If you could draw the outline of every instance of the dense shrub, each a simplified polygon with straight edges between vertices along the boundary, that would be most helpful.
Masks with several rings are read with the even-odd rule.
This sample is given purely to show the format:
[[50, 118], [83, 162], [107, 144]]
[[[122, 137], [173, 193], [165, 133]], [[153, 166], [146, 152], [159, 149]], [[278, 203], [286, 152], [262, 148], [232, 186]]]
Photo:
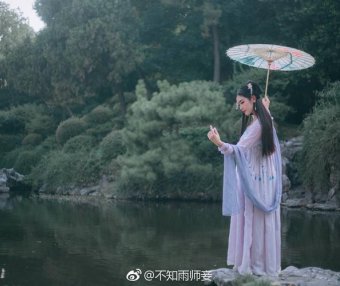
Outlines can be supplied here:
[[40, 158], [39, 154], [38, 154], [32, 150], [33, 151], [23, 151], [19, 153], [16, 159], [16, 161], [14, 165], [15, 170], [22, 174], [26, 175], [30, 173], [32, 168], [39, 162]]
[[0, 132], [7, 134], [22, 134], [37, 133], [46, 136], [54, 132], [56, 125], [53, 118], [49, 113], [46, 107], [42, 105], [32, 104], [25, 104], [21, 106], [17, 106], [13, 107], [8, 110], [4, 110], [0, 111]]
[[99, 149], [101, 153], [103, 160], [107, 160], [108, 161], [113, 159], [120, 155], [124, 154], [126, 151], [125, 143], [124, 143], [121, 131], [113, 131], [108, 134], [108, 135], [104, 137], [99, 146]]
[[52, 117], [46, 114], [37, 114], [37, 116], [36, 116], [26, 123], [26, 131], [32, 133], [37, 133], [43, 135], [41, 136], [46, 136], [53, 133], [57, 126], [57, 124], [56, 123]]
[[22, 148], [16, 148], [12, 150], [8, 152], [7, 152], [0, 157], [0, 163], [2, 168], [13, 168], [18, 156], [23, 150], [20, 149]]
[[72, 153], [77, 152], [81, 150], [88, 151], [94, 146], [95, 142], [95, 138], [91, 137], [93, 136], [83, 135], [78, 135], [68, 140], [63, 147], [63, 151], [67, 153]]
[[21, 120], [18, 118], [16, 118], [14, 114], [11, 114], [7, 111], [0, 111], [0, 132], [3, 134], [13, 134], [13, 133], [17, 134], [24, 131], [25, 127], [25, 123]]
[[97, 183], [104, 168], [97, 151], [90, 152], [83, 150], [78, 150], [78, 152], [70, 153], [66, 153], [60, 150], [56, 151], [52, 151], [46, 155], [32, 171], [30, 176], [33, 186], [37, 188], [44, 184], [45, 184], [48, 189], [52, 191], [59, 187], [69, 187], [82, 186]]
[[85, 130], [86, 126], [86, 124], [84, 120], [76, 117], [72, 117], [60, 123], [56, 131], [56, 139], [59, 144], [63, 144], [71, 138], [80, 134]]
[[109, 107], [104, 106], [100, 105], [93, 109], [90, 113], [85, 116], [85, 120], [90, 124], [95, 125], [104, 123], [108, 121], [113, 118], [113, 113]]
[[42, 135], [36, 133], [32, 133], [27, 135], [26, 135], [22, 141], [22, 145], [28, 145], [35, 146], [42, 142], [43, 138], [42, 139]]
[[118, 161], [121, 167], [119, 182], [123, 191], [132, 192], [137, 196], [163, 196], [186, 197], [192, 194], [197, 196], [204, 193], [212, 198], [220, 193], [221, 167], [222, 160], [218, 155], [214, 146], [208, 140], [206, 135], [211, 124], [219, 128], [224, 140], [231, 140], [231, 131], [236, 120], [240, 115], [231, 105], [225, 104], [221, 87], [215, 83], [199, 81], [187, 83], [182, 83], [175, 87], [164, 81], [158, 83], [160, 91], [154, 94], [150, 99], [142, 81], [136, 87], [137, 100], [131, 107], [128, 114], [126, 127], [122, 130], [127, 152], [123, 155], [118, 157]]
[[99, 142], [104, 137], [110, 132], [111, 132], [113, 127], [113, 123], [110, 121], [107, 122], [102, 124], [100, 124], [94, 125], [94, 126], [86, 130], [85, 134], [95, 137]]
[[0, 139], [1, 153], [10, 151], [19, 146], [20, 146], [21, 140], [22, 137], [18, 135], [0, 134]]
[[325, 89], [325, 90], [318, 94], [319, 100], [312, 113], [304, 120], [303, 134], [304, 138], [303, 147], [302, 160], [300, 168], [304, 184], [316, 192], [322, 191], [327, 192], [331, 186], [330, 178], [331, 172], [339, 172], [340, 168], [340, 82], [336, 82]]
[[79, 160], [81, 157], [78, 156], [78, 154], [67, 154], [63, 152], [58, 150], [59, 151], [53, 151], [47, 154], [32, 171], [30, 176], [32, 183], [34, 187], [38, 187], [44, 184], [50, 187], [61, 187], [66, 186], [76, 178], [78, 171], [78, 167], [75, 160]]

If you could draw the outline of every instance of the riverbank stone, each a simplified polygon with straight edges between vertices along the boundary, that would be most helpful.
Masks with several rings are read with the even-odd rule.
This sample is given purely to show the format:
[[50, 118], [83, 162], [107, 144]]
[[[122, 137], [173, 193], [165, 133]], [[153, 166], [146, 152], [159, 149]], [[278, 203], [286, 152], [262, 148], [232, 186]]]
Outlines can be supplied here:
[[13, 187], [13, 189], [20, 185], [24, 178], [24, 175], [20, 174], [17, 172], [12, 168], [10, 169], [9, 169], [4, 168], [0, 169], [0, 193], [4, 193], [9, 192]]
[[[315, 267], [309, 267], [300, 269], [293, 266], [290, 266], [281, 271], [278, 277], [266, 276], [253, 276], [254, 280], [258, 282], [263, 281], [267, 281], [273, 286], [333, 286], [340, 285], [340, 272], [333, 271]], [[203, 285], [207, 285], [214, 286], [212, 285], [223, 286], [230, 286], [239, 285], [236, 279], [242, 276], [238, 272], [232, 269], [224, 268], [218, 268], [220, 269], [210, 270], [212, 275], [211, 281], [205, 281]]]

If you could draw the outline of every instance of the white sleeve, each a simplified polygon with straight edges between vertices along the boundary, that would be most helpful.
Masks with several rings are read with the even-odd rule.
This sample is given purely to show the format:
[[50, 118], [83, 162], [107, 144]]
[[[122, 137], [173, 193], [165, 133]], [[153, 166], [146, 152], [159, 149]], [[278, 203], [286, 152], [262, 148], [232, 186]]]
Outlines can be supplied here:
[[227, 143], [222, 143], [224, 144], [220, 147], [218, 147], [218, 149], [221, 153], [222, 154], [227, 155], [232, 153], [233, 151], [233, 147], [232, 149], [231, 144]]
[[[260, 143], [261, 137], [261, 126], [259, 122], [257, 121], [252, 124], [252, 125], [248, 127], [241, 137], [238, 143], [237, 144], [238, 147], [246, 148], [250, 148]], [[223, 143], [222, 147], [218, 147], [218, 149], [221, 153], [222, 154], [227, 155], [233, 153], [233, 151], [232, 144], [227, 143]]]
[[237, 146], [245, 148], [250, 148], [260, 143], [261, 141], [261, 126], [259, 121], [257, 120], [258, 121], [252, 123], [251, 126], [248, 127], [241, 137], [238, 143], [237, 142]]

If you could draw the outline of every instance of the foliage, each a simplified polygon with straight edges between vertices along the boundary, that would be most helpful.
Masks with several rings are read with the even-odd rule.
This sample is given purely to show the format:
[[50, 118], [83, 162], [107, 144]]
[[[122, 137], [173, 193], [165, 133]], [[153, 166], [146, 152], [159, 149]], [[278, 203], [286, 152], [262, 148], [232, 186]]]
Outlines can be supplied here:
[[103, 171], [103, 164], [98, 153], [94, 150], [89, 151], [82, 149], [75, 152], [67, 153], [62, 150], [56, 150], [50, 152], [40, 160], [39, 164], [34, 168], [29, 176], [33, 186], [35, 188], [45, 185], [49, 191], [53, 192], [59, 187], [65, 188], [68, 187], [85, 186], [95, 184], [100, 179], [100, 175]]
[[86, 134], [94, 137], [99, 141], [109, 133], [111, 132], [114, 126], [114, 124], [111, 119], [110, 121], [107, 122], [102, 124], [94, 125], [86, 130]]
[[10, 134], [23, 132], [25, 127], [25, 123], [21, 120], [20, 119], [15, 117], [15, 115], [10, 113], [10, 112], [5, 111], [0, 111], [0, 132], [3, 134]]
[[158, 82], [159, 92], [155, 92], [149, 100], [147, 96], [148, 93], [143, 82], [139, 82], [136, 88], [137, 101], [132, 105], [128, 114], [127, 125], [123, 132], [127, 150], [126, 154], [118, 158], [122, 169], [120, 178], [120, 182], [124, 191], [132, 191], [138, 189], [139, 195], [144, 196], [154, 195], [164, 197], [171, 195], [184, 197], [193, 194], [197, 196], [206, 194], [211, 197], [216, 197], [216, 192], [220, 183], [220, 174], [215, 170], [221, 162], [216, 154], [216, 150], [208, 141], [206, 135], [209, 128], [209, 124], [218, 125], [223, 133], [223, 128], [229, 124], [230, 112], [223, 114], [231, 109], [231, 105], [225, 105], [221, 86], [212, 83], [200, 81], [180, 84], [171, 86], [167, 81]]
[[66, 120], [61, 122], [58, 127], [56, 131], [56, 139], [59, 144], [64, 144], [68, 140], [73, 137], [82, 133], [86, 128], [86, 124], [84, 120], [76, 117], [71, 117]]
[[9, 109], [0, 111], [0, 132], [7, 134], [18, 133], [26, 135], [32, 133], [36, 133], [42, 136], [46, 136], [52, 133], [56, 125], [54, 119], [48, 111], [46, 107], [42, 105], [28, 103], [30, 104], [26, 104], [12, 107]]
[[0, 30], [0, 37], [1, 41], [0, 50], [0, 60], [4, 58], [7, 54], [7, 53], [18, 45], [27, 37], [33, 37], [33, 30], [29, 26], [26, 19], [21, 15], [14, 10], [10, 9], [8, 4], [0, 0], [0, 17], [1, 21]]
[[7, 152], [19, 146], [21, 141], [21, 137], [17, 135], [5, 134], [0, 134], [0, 138], [1, 152]]
[[33, 146], [37, 145], [42, 142], [43, 139], [41, 135], [36, 133], [30, 133], [24, 137], [22, 141], [22, 145], [29, 145]]
[[142, 58], [139, 47], [136, 43], [138, 29], [135, 29], [138, 16], [129, 1], [91, 0], [84, 1], [76, 0], [37, 0], [36, 5], [38, 13], [47, 23], [47, 27], [41, 37], [44, 42], [43, 54], [45, 62], [54, 68], [50, 70], [46, 67], [49, 73], [50, 91], [53, 95], [53, 103], [68, 109], [83, 103], [87, 97], [96, 96], [110, 96], [115, 92], [120, 93], [120, 87], [122, 80], [132, 72], [140, 62]]
[[25, 175], [29, 174], [34, 166], [39, 162], [40, 158], [38, 153], [33, 150], [26, 150], [19, 153], [14, 164], [14, 169], [20, 173]]
[[110, 120], [113, 116], [111, 109], [108, 107], [102, 106], [100, 105], [95, 108], [89, 113], [87, 114], [85, 118], [86, 122], [95, 126], [98, 124], [101, 124], [106, 122]]
[[86, 151], [90, 151], [95, 144], [95, 138], [91, 136], [87, 135], [80, 135], [73, 137], [67, 141], [63, 147], [63, 151], [66, 153], [74, 153], [81, 150]]
[[[16, 163], [28, 172], [32, 166], [38, 181], [48, 180], [51, 185], [63, 184], [63, 178], [69, 184], [89, 182], [112, 168], [112, 176], [118, 178], [123, 190], [140, 191], [157, 197], [171, 193], [179, 196], [204, 193], [214, 194], [220, 186], [220, 160], [206, 135], [210, 123], [218, 128], [223, 140], [236, 143], [240, 127], [240, 114], [234, 110], [235, 91], [250, 78], [264, 87], [267, 71], [247, 67], [225, 58], [225, 50], [235, 45], [251, 43], [272, 43], [300, 48], [316, 57], [315, 68], [289, 73], [271, 71], [268, 91], [271, 101], [271, 112], [281, 134], [297, 134], [290, 126], [298, 125], [315, 104], [316, 94], [326, 83], [338, 79], [340, 69], [338, 41], [340, 2], [334, 0], [320, 1], [278, 1], [266, 0], [256, 1], [246, 0], [234, 1], [184, 0], [180, 1], [160, 0], [37, 0], [35, 6], [39, 14], [46, 23], [46, 27], [35, 36], [22, 15], [8, 8], [7, 4], [0, 2], [0, 126], [1, 164], [12, 167]], [[329, 94], [338, 92], [331, 88], [317, 96], [328, 98], [320, 100], [313, 113], [306, 119], [304, 133], [310, 128], [317, 136], [305, 142], [305, 167], [314, 160], [327, 157], [326, 150], [335, 157], [335, 145], [329, 144], [338, 134], [336, 123], [327, 121], [329, 117], [338, 118], [337, 103], [329, 103]], [[331, 163], [331, 158], [317, 165], [323, 172], [311, 167], [305, 179], [317, 187], [326, 181]], [[69, 172], [67, 164], [72, 164], [71, 176], [60, 174], [53, 176], [53, 167]], [[319, 137], [327, 148], [316, 150]], [[213, 84], [205, 80], [220, 81], [222, 85]], [[312, 179], [311, 173], [317, 173], [320, 178]], [[138, 79], [142, 80], [136, 87]]]
[[102, 140], [99, 145], [99, 150], [103, 159], [103, 160], [110, 161], [113, 159], [115, 159], [118, 155], [122, 155], [126, 152], [126, 148], [124, 144], [123, 139], [122, 133], [123, 132], [115, 130], [111, 132], [106, 136]]
[[319, 101], [312, 112], [304, 121], [303, 133], [304, 137], [302, 159], [300, 168], [303, 175], [304, 184], [309, 187], [315, 192], [321, 191], [328, 192], [330, 187], [330, 175], [333, 170], [340, 170], [340, 124], [340, 82], [335, 82], [319, 93]]

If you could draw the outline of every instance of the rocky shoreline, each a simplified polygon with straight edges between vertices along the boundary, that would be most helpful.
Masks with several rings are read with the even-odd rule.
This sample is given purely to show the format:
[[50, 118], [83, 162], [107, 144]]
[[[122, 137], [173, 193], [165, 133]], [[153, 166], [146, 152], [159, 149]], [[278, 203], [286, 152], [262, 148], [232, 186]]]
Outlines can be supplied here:
[[[293, 266], [290, 266], [281, 271], [278, 277], [264, 276], [252, 276], [253, 280], [258, 284], [252, 283], [254, 284], [249, 283], [245, 285], [261, 285], [284, 286], [333, 286], [340, 285], [340, 272], [333, 271], [319, 268], [315, 267], [311, 267], [303, 268], [299, 269]], [[219, 269], [211, 270], [212, 275], [211, 282], [206, 281], [203, 285], [207, 285], [214, 286], [212, 285], [223, 286], [235, 286], [240, 285], [238, 280], [241, 275], [234, 270], [226, 268], [221, 268]]]
[[[303, 187], [298, 171], [299, 155], [302, 149], [303, 139], [301, 136], [280, 143], [281, 147], [283, 176], [282, 178], [283, 186], [283, 191], [281, 205], [288, 208], [296, 208], [319, 211], [340, 211], [340, 192], [339, 188], [340, 182], [340, 177], [339, 170], [335, 170], [330, 179], [331, 188], [328, 193], [313, 193]], [[119, 194], [114, 191], [116, 187], [114, 183], [110, 181], [110, 178], [103, 176], [97, 185], [85, 187], [59, 187], [51, 193], [44, 185], [39, 189], [38, 194], [42, 196], [47, 195], [51, 195], [57, 197], [64, 196], [76, 198], [82, 196], [92, 198], [96, 197], [109, 200], [154, 200], [165, 201], [169, 200], [184, 201], [221, 201], [220, 197], [211, 197], [207, 194], [186, 194], [186, 197], [175, 197], [153, 197], [149, 198], [132, 196]], [[19, 174], [12, 169], [0, 169], [0, 193], [5, 193], [15, 189], [20, 189], [16, 186], [22, 186], [23, 176]]]
[[281, 142], [282, 165], [283, 169], [283, 176], [282, 180], [283, 184], [283, 191], [281, 205], [290, 208], [304, 208], [309, 210], [334, 211], [340, 211], [340, 170], [334, 170], [330, 177], [330, 185], [331, 187], [328, 193], [323, 193], [319, 192], [313, 193], [309, 190], [303, 187], [301, 179], [298, 172], [299, 156], [302, 150], [303, 142], [303, 137], [299, 136], [291, 139], [289, 141]]

